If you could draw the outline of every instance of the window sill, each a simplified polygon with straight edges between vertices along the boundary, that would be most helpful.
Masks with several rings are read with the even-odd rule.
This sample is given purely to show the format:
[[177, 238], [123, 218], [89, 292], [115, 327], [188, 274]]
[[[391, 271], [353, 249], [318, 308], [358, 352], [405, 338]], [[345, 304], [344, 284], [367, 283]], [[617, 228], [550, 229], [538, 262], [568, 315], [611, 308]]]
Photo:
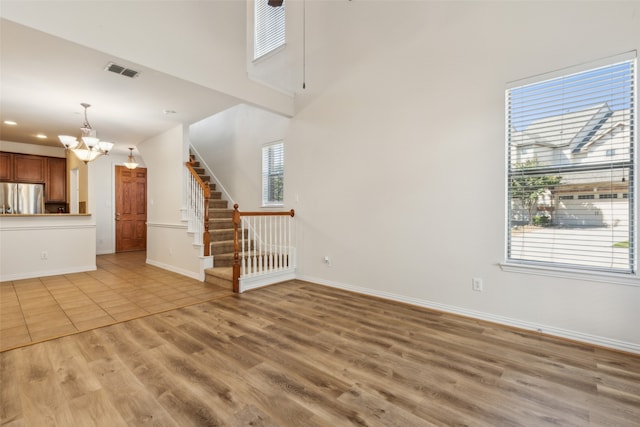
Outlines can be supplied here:
[[284, 204], [264, 204], [260, 207], [264, 209], [275, 208], [283, 208], [284, 206]]
[[528, 265], [503, 262], [499, 264], [501, 271], [545, 276], [559, 278], [564, 278], [589, 281], [630, 286], [640, 286], [640, 277], [636, 274], [621, 274], [592, 271], [583, 271], [571, 269], [548, 267], [550, 266]]

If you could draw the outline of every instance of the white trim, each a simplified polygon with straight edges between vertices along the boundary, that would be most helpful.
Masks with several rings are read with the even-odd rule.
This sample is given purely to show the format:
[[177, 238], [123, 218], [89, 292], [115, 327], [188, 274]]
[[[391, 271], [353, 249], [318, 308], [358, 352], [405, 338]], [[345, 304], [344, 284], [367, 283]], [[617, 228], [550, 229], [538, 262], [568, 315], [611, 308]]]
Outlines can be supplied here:
[[187, 225], [179, 223], [171, 223], [151, 222], [147, 222], [147, 227], [155, 228], [159, 228], [180, 229], [187, 229]]
[[640, 354], [640, 344], [632, 343], [560, 328], [487, 313], [411, 297], [359, 287], [312, 277], [298, 276], [297, 279], [345, 290], [426, 308], [504, 325], [567, 339], [593, 345], [599, 346], [631, 353]]
[[296, 271], [294, 267], [293, 269], [282, 270], [274, 272], [267, 273], [252, 277], [239, 278], [239, 292], [241, 293], [250, 290], [285, 281], [296, 279]]
[[92, 223], [85, 225], [76, 224], [70, 225], [45, 225], [23, 226], [0, 226], [0, 231], [14, 231], [37, 230], [53, 230], [51, 229], [61, 230], [65, 229], [74, 230], [85, 228], [96, 228], [96, 224]]
[[502, 271], [562, 278], [574, 279], [579, 280], [597, 282], [601, 282], [609, 284], [616, 284], [630, 286], [640, 286], [640, 278], [636, 275], [626, 275], [592, 270], [584, 271], [577, 269], [562, 268], [549, 266], [533, 265], [528, 265], [504, 262], [499, 264]]
[[146, 260], [147, 264], [158, 267], [162, 269], [166, 270], [186, 276], [194, 279], [199, 281], [203, 281], [203, 279], [199, 273], [175, 267], [175, 266], [156, 261], [148, 258]]
[[58, 269], [54, 270], [41, 271], [37, 271], [26, 273], [20, 273], [12, 274], [4, 276], [0, 276], [0, 281], [10, 281], [43, 277], [79, 273], [98, 270], [95, 263], [92, 265], [88, 265], [79, 267]]

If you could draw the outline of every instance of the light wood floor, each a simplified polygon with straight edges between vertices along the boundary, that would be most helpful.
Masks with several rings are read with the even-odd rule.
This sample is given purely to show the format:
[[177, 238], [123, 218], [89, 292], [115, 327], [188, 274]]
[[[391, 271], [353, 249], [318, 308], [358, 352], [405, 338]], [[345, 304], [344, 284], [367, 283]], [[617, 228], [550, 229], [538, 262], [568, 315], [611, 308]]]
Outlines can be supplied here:
[[50, 339], [192, 304], [231, 294], [228, 290], [145, 264], [145, 252], [131, 252], [119, 254], [97, 256], [97, 271], [6, 282], [0, 282], [0, 351]]
[[640, 357], [569, 342], [298, 281], [293, 281], [109, 326], [1, 353], [0, 358], [1, 399], [0, 418], [1, 425], [50, 426], [250, 426], [637, 426], [640, 419]]

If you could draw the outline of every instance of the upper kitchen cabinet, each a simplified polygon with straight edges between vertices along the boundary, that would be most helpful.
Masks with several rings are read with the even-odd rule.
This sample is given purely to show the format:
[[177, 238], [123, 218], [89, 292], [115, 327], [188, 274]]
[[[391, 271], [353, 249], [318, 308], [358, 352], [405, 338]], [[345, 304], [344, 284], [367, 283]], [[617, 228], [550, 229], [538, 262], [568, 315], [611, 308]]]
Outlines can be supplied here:
[[49, 157], [47, 160], [47, 180], [45, 186], [45, 202], [66, 202], [66, 158], [59, 158]]
[[46, 157], [26, 154], [13, 154], [13, 176], [12, 181], [28, 183], [44, 183], [46, 180]]
[[12, 165], [12, 159], [13, 157], [10, 153], [0, 152], [0, 181], [11, 181], [13, 176]]
[[8, 182], [44, 184], [45, 190], [45, 203], [66, 203], [66, 158], [52, 157], [34, 155], [17, 153], [0, 152], [0, 181]]

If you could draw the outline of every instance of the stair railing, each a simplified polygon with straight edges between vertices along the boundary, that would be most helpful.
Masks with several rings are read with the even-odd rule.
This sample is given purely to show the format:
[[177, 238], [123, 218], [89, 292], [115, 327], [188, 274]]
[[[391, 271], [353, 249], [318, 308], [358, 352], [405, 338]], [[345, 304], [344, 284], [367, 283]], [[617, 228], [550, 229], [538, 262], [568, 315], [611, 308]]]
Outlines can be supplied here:
[[209, 213], [209, 200], [211, 196], [211, 191], [209, 185], [202, 181], [191, 162], [186, 162], [187, 174], [187, 211], [188, 231], [194, 233], [194, 244], [203, 245], [203, 256], [210, 256], [210, 252]]
[[234, 253], [233, 276], [233, 289], [236, 293], [240, 291], [239, 282], [241, 277], [254, 277], [271, 273], [282, 272], [295, 269], [296, 264], [295, 253], [293, 218], [295, 214], [294, 210], [279, 212], [239, 212], [238, 204], [234, 204], [233, 220], [234, 226]]

